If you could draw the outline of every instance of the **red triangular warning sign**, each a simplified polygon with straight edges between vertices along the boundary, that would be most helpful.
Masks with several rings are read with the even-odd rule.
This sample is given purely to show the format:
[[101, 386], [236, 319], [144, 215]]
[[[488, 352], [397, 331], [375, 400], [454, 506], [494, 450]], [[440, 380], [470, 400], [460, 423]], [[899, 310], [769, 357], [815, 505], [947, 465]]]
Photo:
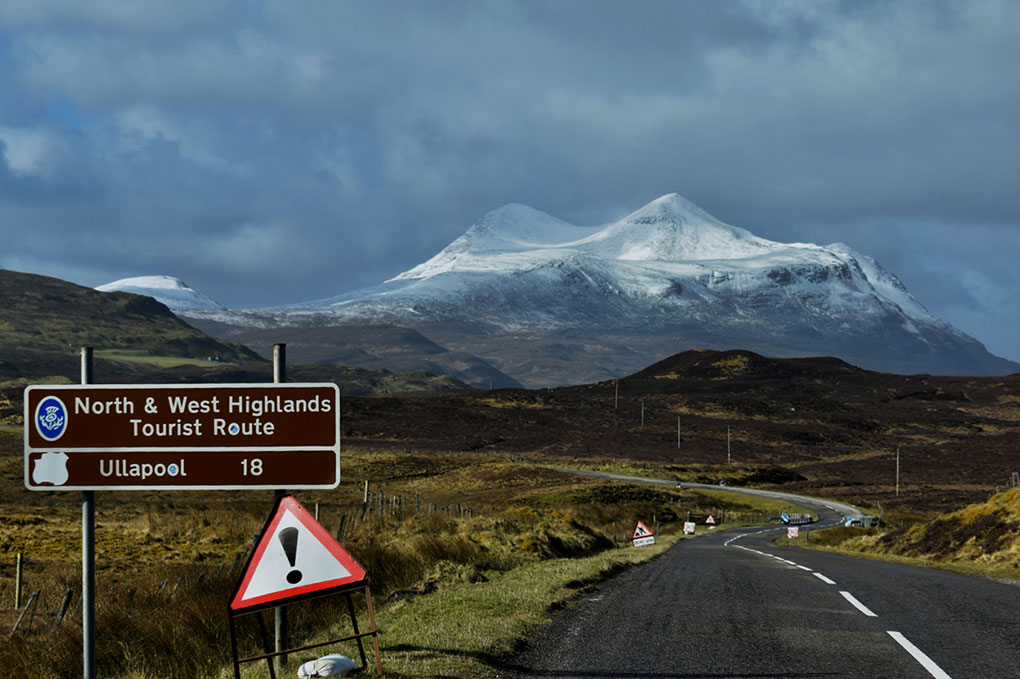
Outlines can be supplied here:
[[639, 520], [635, 528], [634, 532], [632, 536], [632, 540], [644, 537], [652, 536], [653, 532], [641, 521]]
[[705, 520], [705, 524], [709, 525], [713, 525], [717, 523], [713, 516], [709, 515]]
[[321, 595], [324, 591], [359, 583], [367, 577], [365, 571], [315, 519], [289, 494], [279, 498], [258, 540], [230, 602], [231, 611], [237, 612], [249, 609], [275, 607], [298, 599]]

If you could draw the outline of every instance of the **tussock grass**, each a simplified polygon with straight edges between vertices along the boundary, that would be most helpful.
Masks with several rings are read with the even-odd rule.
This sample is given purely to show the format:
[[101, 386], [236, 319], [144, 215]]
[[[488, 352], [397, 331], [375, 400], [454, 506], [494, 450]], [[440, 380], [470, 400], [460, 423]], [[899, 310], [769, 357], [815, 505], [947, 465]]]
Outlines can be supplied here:
[[[312, 512], [318, 502], [321, 523], [334, 533], [343, 525], [342, 544], [368, 571], [382, 633], [384, 667], [391, 676], [488, 676], [524, 636], [546, 622], [552, 613], [607, 573], [658, 553], [674, 541], [687, 512], [752, 518], [766, 509], [729, 496], [576, 477], [521, 459], [346, 450], [343, 482], [338, 490], [297, 493], [299, 501]], [[101, 493], [97, 503], [97, 595], [98, 667], [102, 677], [133, 679], [216, 679], [230, 676], [226, 603], [272, 503], [270, 493], [238, 492], [201, 493]], [[31, 676], [41, 657], [52, 667], [67, 667], [72, 677], [81, 663], [80, 596], [80, 498], [74, 493], [32, 493], [21, 488], [21, 460], [16, 454], [0, 457], [0, 482], [10, 500], [0, 516], [0, 622], [13, 624], [13, 552], [26, 552], [26, 591], [42, 591], [37, 617], [0, 648], [0, 662], [9, 676]], [[343, 601], [327, 599], [295, 605], [291, 614], [292, 642], [297, 645], [349, 634]], [[637, 519], [659, 527], [656, 546], [634, 549], [629, 539]], [[260, 645], [255, 624], [238, 624], [243, 654], [256, 654]], [[51, 631], [61, 597], [70, 588], [75, 599], [69, 616]], [[243, 676], [265, 676], [264, 663], [245, 664]], [[317, 656], [293, 654], [284, 676], [296, 671], [295, 663]], [[383, 495], [383, 512], [375, 499], [363, 506], [365, 479], [373, 499]], [[5, 446], [14, 453], [21, 439], [4, 433]], [[338, 651], [356, 658], [355, 645], [319, 653]]]
[[[343, 546], [367, 569], [385, 636], [384, 662], [401, 676], [421, 676], [448, 661], [424, 658], [429, 652], [408, 648], [412, 642], [434, 644], [459, 622], [465, 631], [453, 656], [474, 658], [484, 668], [490, 655], [503, 652], [549, 615], [549, 608], [576, 595], [578, 584], [600, 576], [613, 563], [651, 556], [650, 549], [616, 548], [640, 517], [647, 522], [657, 512], [661, 522], [678, 499], [670, 492], [648, 496], [608, 491], [604, 483], [553, 472], [530, 463], [471, 457], [345, 451], [345, 481], [338, 490], [298, 493], [298, 500], [311, 511], [319, 502], [320, 522], [334, 533], [344, 520]], [[103, 493], [97, 496], [97, 662], [102, 677], [131, 679], [212, 679], [230, 676], [226, 602], [273, 501], [267, 492]], [[0, 663], [8, 676], [32, 676], [41, 660], [74, 676], [81, 664], [80, 559], [80, 497], [73, 493], [32, 493], [21, 487], [21, 460], [7, 453], [0, 460], [0, 481], [10, 499], [0, 517], [0, 623], [13, 625], [13, 554], [26, 553], [26, 591], [42, 591], [35, 618], [0, 648]], [[342, 602], [323, 600], [297, 605], [291, 619], [294, 644], [328, 638], [328, 627], [346, 625]], [[374, 493], [404, 500], [398, 508], [381, 512], [362, 506], [364, 478]], [[257, 625], [238, 625], [248, 655], [258, 652]], [[75, 598], [68, 616], [53, 630], [57, 607], [68, 588]], [[404, 608], [432, 621], [428, 632], [400, 622]], [[264, 664], [245, 665], [244, 676], [264, 676]], [[518, 578], [540, 592], [527, 598]], [[454, 663], [452, 672], [471, 671], [468, 665]], [[355, 646], [336, 650], [355, 657]], [[19, 439], [7, 435], [13, 450]], [[289, 663], [285, 676], [297, 670]]]
[[384, 671], [387, 677], [489, 677], [501, 668], [523, 639], [549, 622], [556, 610], [583, 595], [586, 587], [621, 569], [656, 556], [672, 546], [678, 538], [674, 535], [648, 547], [611, 550], [587, 558], [546, 560], [491, 575], [487, 581], [461, 584], [430, 596], [403, 600], [384, 609], [379, 616]]
[[907, 516], [894, 516], [890, 522], [893, 528], [886, 530], [839, 527], [811, 532], [811, 543], [802, 546], [853, 554], [872, 558], [941, 568], [971, 574], [1020, 579], [1020, 487], [993, 496], [987, 502], [971, 505], [955, 512], [920, 521], [910, 521]]

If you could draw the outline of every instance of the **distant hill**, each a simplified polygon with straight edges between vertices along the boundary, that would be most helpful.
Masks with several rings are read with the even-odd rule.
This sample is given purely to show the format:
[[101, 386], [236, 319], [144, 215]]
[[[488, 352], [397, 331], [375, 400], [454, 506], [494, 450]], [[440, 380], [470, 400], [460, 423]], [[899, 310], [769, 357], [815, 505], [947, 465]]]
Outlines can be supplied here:
[[139, 356], [159, 356], [189, 358], [229, 363], [264, 362], [263, 358], [243, 345], [214, 339], [180, 320], [164, 305], [149, 297], [126, 293], [105, 293], [54, 278], [2, 269], [0, 273], [0, 348], [9, 362], [13, 351], [63, 355], [75, 354], [83, 346], [92, 346], [98, 351], [116, 350]]
[[470, 385], [483, 388], [510, 388], [522, 386], [519, 382], [496, 368], [490, 363], [466, 352], [451, 350], [434, 342], [415, 330], [389, 325], [351, 325], [316, 327], [249, 328], [203, 319], [188, 319], [198, 328], [221, 339], [241, 342], [268, 358], [272, 356], [273, 343], [287, 343], [289, 359], [297, 363], [344, 365], [372, 370], [388, 370], [398, 372], [425, 371], [438, 375], [445, 375]]
[[[751, 352], [701, 350], [680, 353], [625, 378], [551, 389], [474, 391], [425, 399], [351, 399], [345, 402], [343, 433], [350, 447], [390, 448], [420, 452], [477, 451], [490, 455], [537, 455], [562, 460], [632, 460], [660, 464], [683, 480], [714, 483], [724, 478], [731, 484], [781, 484], [790, 491], [849, 500], [879, 500], [885, 509], [906, 504], [924, 510], [954, 507], [986, 497], [1016, 469], [1016, 439], [1020, 426], [1020, 377], [967, 377], [889, 374], [864, 370], [834, 358], [772, 359]], [[895, 494], [896, 449], [900, 448], [902, 461], [901, 493]]]

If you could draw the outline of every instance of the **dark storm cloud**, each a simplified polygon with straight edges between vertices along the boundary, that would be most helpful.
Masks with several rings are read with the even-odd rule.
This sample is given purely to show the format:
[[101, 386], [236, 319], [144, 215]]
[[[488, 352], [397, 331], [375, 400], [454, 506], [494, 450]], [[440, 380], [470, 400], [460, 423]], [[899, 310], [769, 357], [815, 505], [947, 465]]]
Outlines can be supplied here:
[[679, 192], [725, 220], [779, 241], [846, 242], [896, 271], [925, 305], [1001, 354], [1019, 359], [1016, 249], [1020, 211], [1011, 185], [1018, 174], [1020, 89], [1012, 69], [1020, 60], [1020, 6], [1009, 2], [489, 2], [261, 3], [244, 7], [229, 2], [0, 3], [0, 228], [5, 239], [0, 265], [97, 285], [126, 275], [173, 274], [230, 306], [262, 306], [327, 296], [386, 279], [434, 254], [485, 212], [508, 202], [522, 202], [579, 224], [605, 223], [667, 192]]

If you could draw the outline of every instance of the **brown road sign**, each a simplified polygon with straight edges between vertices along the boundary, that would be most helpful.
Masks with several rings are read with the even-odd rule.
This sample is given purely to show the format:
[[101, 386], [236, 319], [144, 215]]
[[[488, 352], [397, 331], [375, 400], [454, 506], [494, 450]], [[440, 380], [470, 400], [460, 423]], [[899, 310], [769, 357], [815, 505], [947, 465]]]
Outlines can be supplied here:
[[334, 384], [270, 384], [122, 385], [63, 385], [29, 386], [25, 392], [25, 486], [32, 490], [193, 488], [198, 489], [260, 488], [333, 488], [339, 483], [339, 388]]

